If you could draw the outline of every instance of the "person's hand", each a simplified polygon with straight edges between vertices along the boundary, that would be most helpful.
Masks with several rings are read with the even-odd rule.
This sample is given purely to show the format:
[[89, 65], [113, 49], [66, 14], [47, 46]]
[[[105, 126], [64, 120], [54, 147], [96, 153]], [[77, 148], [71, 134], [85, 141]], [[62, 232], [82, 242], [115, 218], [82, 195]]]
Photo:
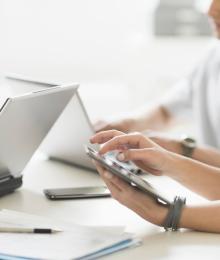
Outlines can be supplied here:
[[107, 171], [97, 163], [93, 161], [96, 166], [99, 173], [102, 178], [106, 184], [111, 193], [112, 197], [125, 206], [135, 212], [140, 216], [146, 220], [154, 224], [161, 226], [163, 223], [168, 212], [168, 208], [164, 206], [158, 204], [155, 199], [152, 198], [128, 184], [116, 176], [114, 176], [109, 172]]
[[180, 140], [168, 137], [163, 134], [159, 133], [152, 131], [154, 132], [149, 131], [148, 133], [147, 131], [147, 137], [149, 137], [152, 141], [156, 143], [160, 146], [167, 150], [178, 154], [182, 154], [182, 151], [181, 144]]
[[[110, 121], [100, 120], [96, 122], [95, 122], [94, 126], [95, 132], [99, 132], [103, 131], [112, 130], [114, 129], [126, 133], [130, 132], [131, 130], [135, 128], [135, 119], [123, 119], [121, 120]], [[180, 154], [182, 153], [181, 144], [179, 140], [168, 137], [163, 134], [153, 131], [149, 130], [145, 133], [150, 139], [165, 149], [175, 153]]]
[[175, 154], [166, 150], [145, 136], [139, 133], [126, 134], [122, 132], [115, 130], [106, 131], [100, 132], [95, 135], [91, 137], [90, 142], [93, 143], [103, 144], [98, 153], [103, 154], [113, 150], [118, 150], [119, 152], [117, 159], [121, 161], [127, 161], [131, 160], [140, 168], [145, 171], [149, 172], [155, 175], [160, 175], [164, 174], [166, 175], [173, 170], [178, 163], [178, 158], [176, 158]]
[[97, 132], [109, 130], [116, 129], [120, 131], [127, 132], [129, 132], [131, 129], [134, 123], [134, 121], [135, 120], [131, 119], [126, 118], [128, 119], [123, 119], [112, 121], [98, 120], [98, 121], [94, 123], [94, 128], [96, 133]]

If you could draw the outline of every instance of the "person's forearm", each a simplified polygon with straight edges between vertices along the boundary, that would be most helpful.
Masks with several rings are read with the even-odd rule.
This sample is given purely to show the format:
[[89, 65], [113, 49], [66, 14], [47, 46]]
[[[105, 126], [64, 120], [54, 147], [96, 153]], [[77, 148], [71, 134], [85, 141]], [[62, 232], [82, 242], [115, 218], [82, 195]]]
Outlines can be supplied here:
[[220, 200], [220, 168], [213, 167], [203, 163], [175, 154], [171, 153], [172, 163], [172, 168], [167, 172], [167, 176], [177, 181], [191, 190], [211, 200]]
[[138, 112], [133, 118], [133, 122], [130, 129], [131, 133], [133, 131], [143, 131], [148, 129], [155, 130], [161, 130], [167, 127], [171, 122], [173, 118], [172, 117], [169, 113], [163, 106], [159, 105], [158, 105], [153, 108], [149, 110], [146, 112]]
[[219, 201], [217, 202], [213, 202], [206, 205], [194, 206], [187, 206], [182, 210], [182, 214], [180, 220], [179, 226], [182, 228], [186, 228], [193, 229], [199, 231], [211, 232], [220, 233], [220, 220], [219, 222], [220, 216], [220, 203]]
[[193, 160], [194, 159], [205, 163], [216, 167], [220, 167], [220, 151], [216, 149], [209, 147], [199, 147], [195, 149], [192, 155]]

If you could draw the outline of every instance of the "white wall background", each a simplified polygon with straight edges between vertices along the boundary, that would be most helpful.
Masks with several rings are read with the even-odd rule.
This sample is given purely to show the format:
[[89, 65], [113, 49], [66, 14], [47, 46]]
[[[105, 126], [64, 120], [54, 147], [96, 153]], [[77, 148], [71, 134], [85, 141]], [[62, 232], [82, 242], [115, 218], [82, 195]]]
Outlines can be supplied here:
[[198, 59], [209, 42], [209, 38], [181, 38], [155, 39], [152, 35], [151, 28], [153, 11], [158, 1], [153, 0], [26, 0], [0, 0], [0, 73], [13, 72], [47, 80], [72, 81], [80, 82], [82, 86], [81, 90], [83, 98], [89, 110], [90, 115], [95, 118], [117, 113], [148, 103], [162, 95], [176, 80], [187, 72]]

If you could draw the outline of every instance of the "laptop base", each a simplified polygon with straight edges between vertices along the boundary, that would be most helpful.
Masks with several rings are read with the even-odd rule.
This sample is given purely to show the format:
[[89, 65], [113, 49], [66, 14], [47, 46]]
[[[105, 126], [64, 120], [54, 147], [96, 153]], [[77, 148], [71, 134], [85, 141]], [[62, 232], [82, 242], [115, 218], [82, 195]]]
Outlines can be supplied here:
[[14, 192], [14, 190], [22, 186], [22, 176], [16, 177], [14, 177], [10, 174], [0, 174], [0, 197], [1, 197], [7, 194]]

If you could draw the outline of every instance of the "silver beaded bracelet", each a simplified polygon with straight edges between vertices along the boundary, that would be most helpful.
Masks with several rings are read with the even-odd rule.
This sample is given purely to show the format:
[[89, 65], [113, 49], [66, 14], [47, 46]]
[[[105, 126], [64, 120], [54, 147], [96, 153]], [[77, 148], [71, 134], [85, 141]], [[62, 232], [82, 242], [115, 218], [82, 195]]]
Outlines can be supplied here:
[[174, 201], [170, 206], [169, 210], [163, 225], [165, 230], [168, 231], [177, 231], [179, 227], [178, 227], [181, 214], [182, 209], [184, 206], [186, 202], [186, 198], [180, 197], [181, 196], [176, 196], [174, 199]]

